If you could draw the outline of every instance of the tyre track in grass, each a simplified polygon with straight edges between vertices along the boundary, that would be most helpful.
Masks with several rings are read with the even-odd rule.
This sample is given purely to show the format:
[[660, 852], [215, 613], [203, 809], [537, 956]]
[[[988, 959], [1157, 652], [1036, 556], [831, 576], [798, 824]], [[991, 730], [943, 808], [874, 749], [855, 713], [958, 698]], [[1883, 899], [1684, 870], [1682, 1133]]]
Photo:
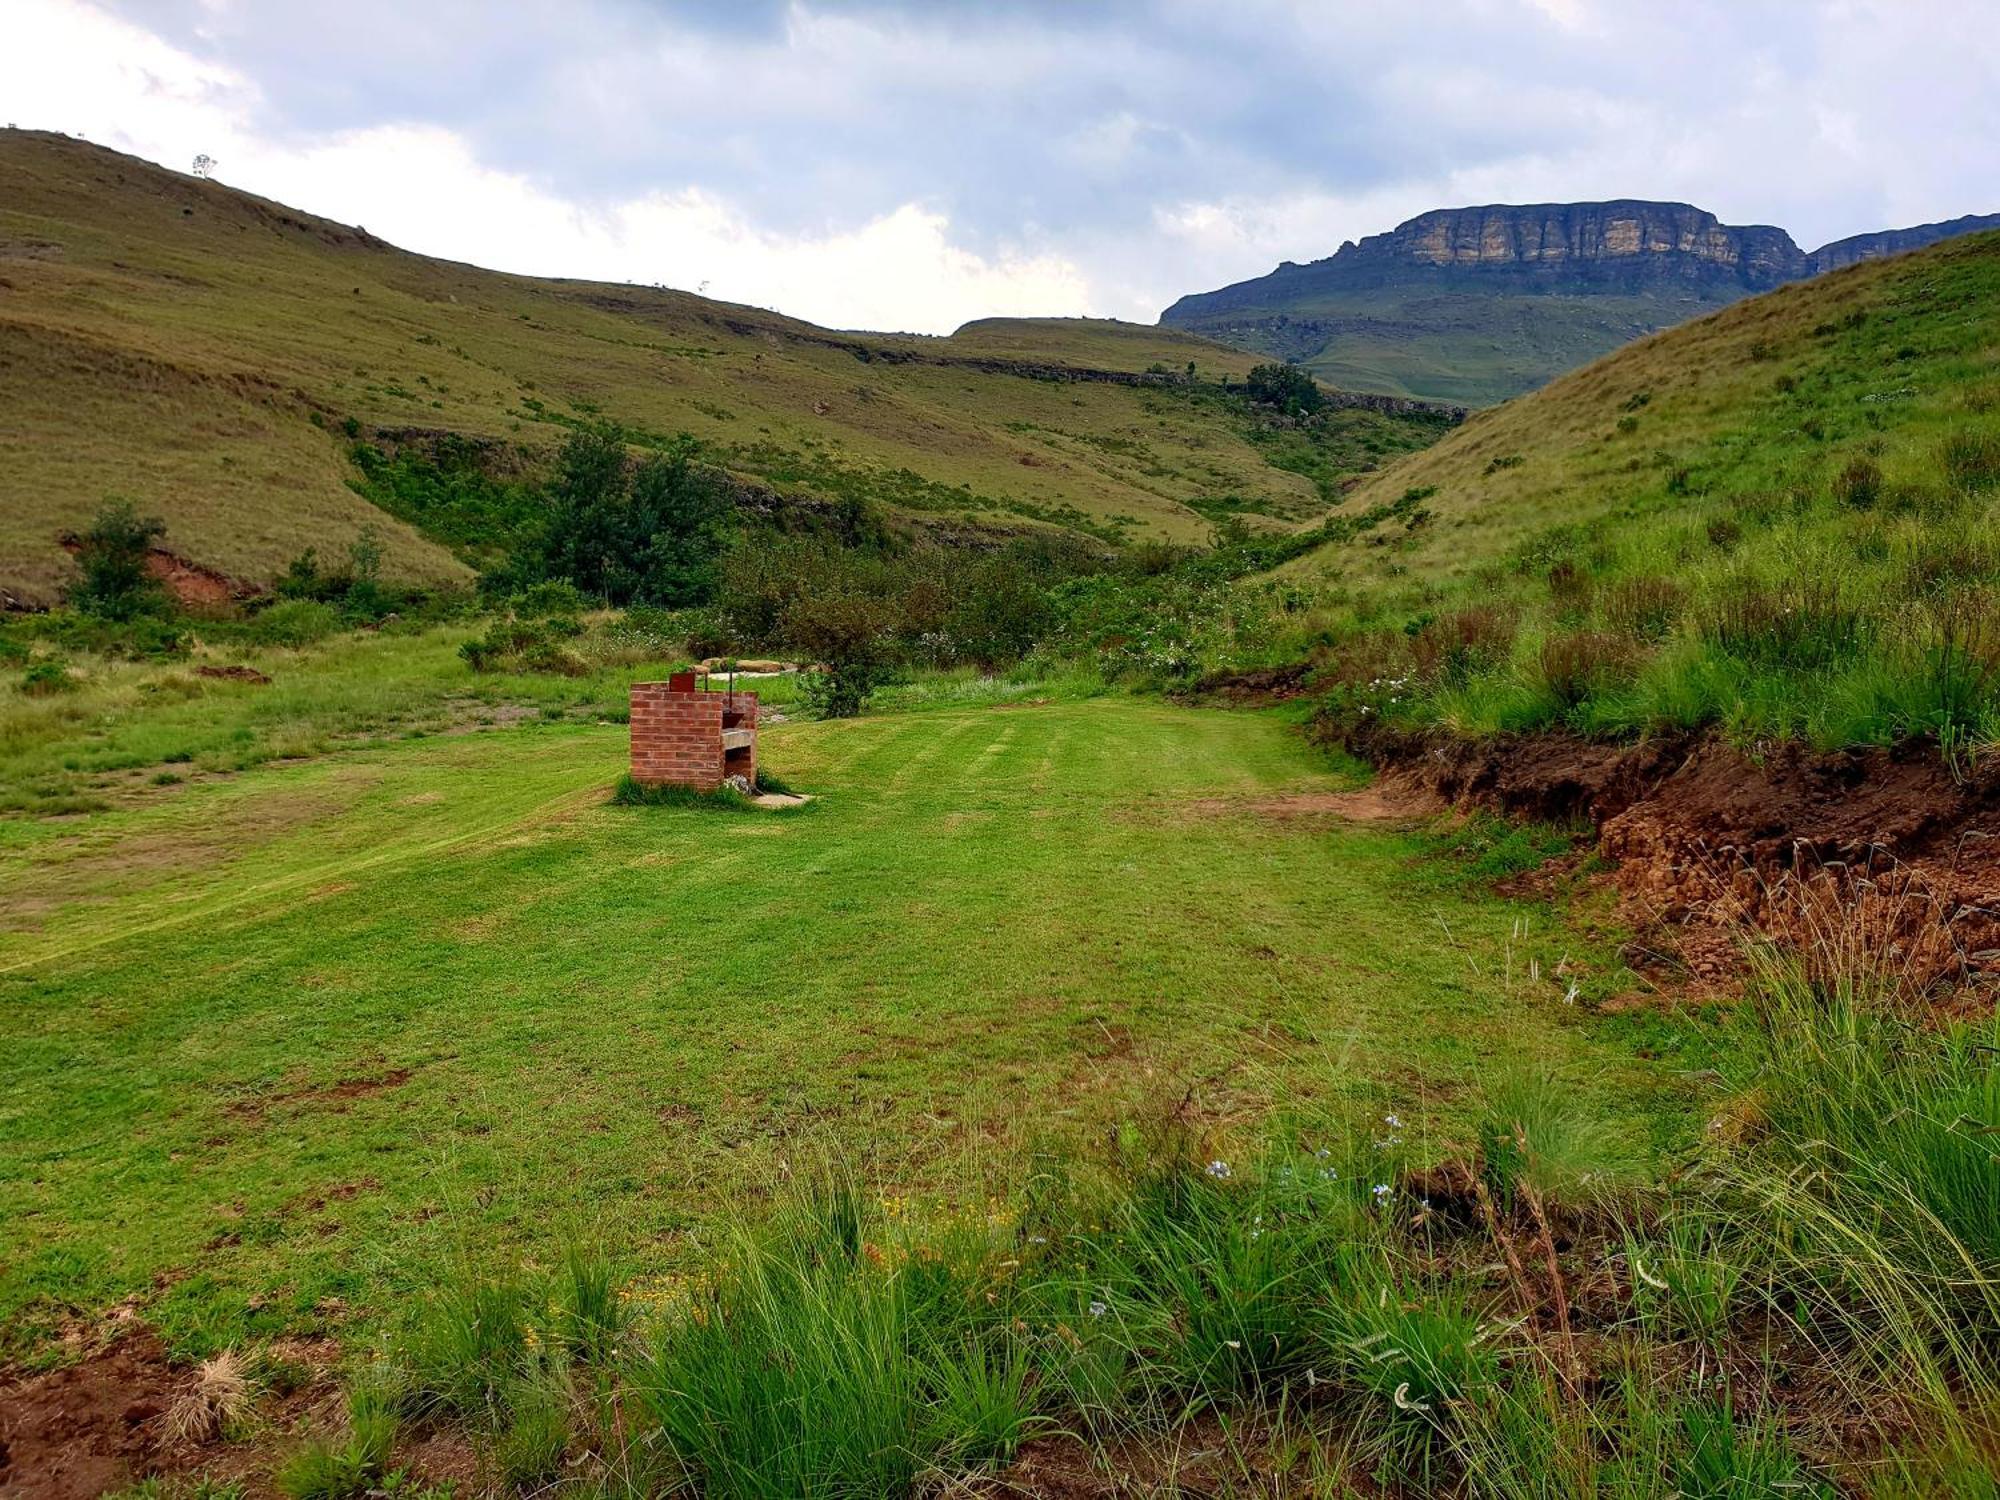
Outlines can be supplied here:
[[552, 822], [604, 798], [603, 783], [594, 780], [592, 785], [565, 792], [505, 819], [418, 844], [401, 844], [357, 857], [346, 857], [206, 899], [197, 898], [171, 912], [102, 932], [83, 940], [0, 962], [0, 976], [13, 975], [183, 926], [191, 922], [228, 915], [249, 904], [297, 894], [356, 875], [438, 855], [470, 844], [497, 839], [533, 826]]

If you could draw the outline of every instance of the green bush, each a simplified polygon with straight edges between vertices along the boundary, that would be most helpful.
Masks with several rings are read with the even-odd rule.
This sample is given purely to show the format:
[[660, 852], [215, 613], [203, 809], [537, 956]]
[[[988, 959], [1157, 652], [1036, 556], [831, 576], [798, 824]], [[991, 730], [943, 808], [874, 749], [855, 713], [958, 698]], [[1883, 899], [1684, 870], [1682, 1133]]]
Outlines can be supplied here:
[[29, 697], [50, 697], [74, 691], [79, 685], [77, 680], [61, 662], [42, 661], [31, 664], [21, 680], [21, 691]]
[[1294, 416], [1319, 411], [1326, 398], [1311, 374], [1300, 366], [1282, 363], [1266, 363], [1253, 367], [1246, 377], [1246, 389], [1252, 401], [1274, 407]]
[[79, 612], [112, 621], [127, 621], [146, 614], [163, 612], [169, 604], [164, 590], [148, 569], [153, 545], [166, 534], [166, 523], [157, 517], [140, 517], [129, 500], [113, 499], [99, 510], [90, 528], [76, 539], [76, 554], [82, 577], [69, 591], [69, 601]]
[[494, 622], [483, 636], [462, 643], [459, 656], [476, 672], [533, 672], [572, 676], [588, 675], [591, 666], [569, 645], [584, 633], [581, 623], [561, 616], [540, 620], [507, 619]]
[[296, 648], [316, 644], [343, 628], [344, 622], [339, 612], [328, 604], [301, 597], [283, 598], [257, 615], [251, 625], [250, 632], [255, 639], [266, 644]]

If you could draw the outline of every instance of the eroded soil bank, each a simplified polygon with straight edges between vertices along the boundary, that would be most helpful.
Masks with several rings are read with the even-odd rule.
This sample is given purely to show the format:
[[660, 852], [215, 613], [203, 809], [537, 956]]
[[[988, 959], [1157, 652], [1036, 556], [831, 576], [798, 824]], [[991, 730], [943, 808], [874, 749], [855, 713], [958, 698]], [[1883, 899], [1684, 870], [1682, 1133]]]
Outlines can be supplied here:
[[1734, 934], [1746, 923], [1811, 952], [1864, 944], [1905, 979], [1924, 986], [2000, 972], [2000, 766], [1952, 767], [1929, 741], [1827, 753], [1788, 742], [1748, 753], [1711, 734], [1666, 736], [1628, 745], [1596, 743], [1561, 733], [1472, 738], [1376, 725], [1346, 732], [1322, 721], [1315, 734], [1377, 765], [1387, 790], [1549, 822], [1588, 821], [1633, 914], [1676, 932], [1679, 954], [1695, 978], [1719, 978], [1735, 960]]

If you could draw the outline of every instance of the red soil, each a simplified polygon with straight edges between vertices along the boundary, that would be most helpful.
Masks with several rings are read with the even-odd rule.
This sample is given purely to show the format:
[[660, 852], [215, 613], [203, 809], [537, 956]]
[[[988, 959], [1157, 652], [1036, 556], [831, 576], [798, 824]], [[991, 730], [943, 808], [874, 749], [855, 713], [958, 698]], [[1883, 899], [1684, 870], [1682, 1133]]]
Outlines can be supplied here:
[[1621, 747], [1561, 735], [1501, 736], [1479, 740], [1377, 729], [1346, 743], [1381, 767], [1387, 788], [1547, 821], [1587, 820], [1597, 830], [1599, 851], [1615, 862], [1614, 880], [1634, 911], [1682, 931], [1680, 946], [1697, 977], [1715, 977], [1734, 962], [1733, 934], [1746, 923], [1810, 949], [1836, 928], [1846, 940], [1864, 941], [1916, 985], [2000, 973], [2000, 775], [1990, 766], [1957, 777], [1932, 744], [1823, 753], [1784, 743], [1754, 757], [1711, 736], [1668, 737]]

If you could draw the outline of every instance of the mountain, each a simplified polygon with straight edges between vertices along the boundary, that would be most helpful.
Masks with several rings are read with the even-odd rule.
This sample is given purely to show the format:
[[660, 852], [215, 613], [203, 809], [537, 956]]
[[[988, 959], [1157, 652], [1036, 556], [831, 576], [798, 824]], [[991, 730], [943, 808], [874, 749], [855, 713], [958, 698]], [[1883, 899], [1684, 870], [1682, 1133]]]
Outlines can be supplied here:
[[[1630, 344], [1519, 399], [1474, 413], [1440, 441], [1353, 484], [1341, 512], [1353, 516], [1404, 503], [1410, 524], [1371, 528], [1289, 564], [1292, 573], [1447, 607], [1457, 589], [1491, 602], [1522, 586], [1538, 590], [1553, 559], [1596, 559], [1634, 546], [1646, 531], [1671, 533], [1680, 571], [1716, 563], [1752, 578], [1831, 569], [1834, 533], [1854, 529], [1873, 566], [1905, 565], [1919, 592], [1940, 579], [2000, 581], [2000, 553], [1985, 553], [1984, 518], [2000, 474], [2000, 232], [1980, 232], [1788, 284]], [[1916, 539], [1972, 554], [1970, 562], [1923, 562]], [[1838, 527], [1811, 508], [1844, 488]], [[1946, 502], [1955, 489], [1978, 502], [1973, 516]], [[1878, 476], [1855, 493], [1851, 472]]]
[[1258, 354], [1295, 360], [1337, 386], [1483, 405], [1515, 396], [1630, 340], [1780, 285], [2000, 223], [2000, 213], [1852, 237], [1806, 253], [1781, 228], [1729, 225], [1691, 204], [1619, 200], [1605, 203], [1498, 205], [1431, 211], [1309, 264], [1285, 263], [1266, 276], [1180, 299], [1162, 314], [1161, 325], [1200, 333]]
[[219, 593], [260, 588], [308, 546], [333, 560], [372, 526], [395, 578], [462, 582], [480, 539], [441, 531], [410, 507], [382, 509], [366, 493], [357, 450], [443, 452], [504, 482], [534, 473], [577, 421], [615, 418], [643, 441], [686, 431], [763, 506], [871, 498], [902, 524], [977, 536], [1059, 526], [1102, 540], [1202, 541], [1226, 514], [1269, 527], [1322, 514], [1340, 478], [1435, 438], [1438, 420], [1350, 407], [1313, 454], [1264, 430], [1243, 400], [1216, 394], [1215, 381], [1244, 375], [1255, 358], [1182, 331], [1089, 319], [986, 319], [945, 338], [844, 332], [663, 288], [516, 276], [406, 253], [367, 232], [57, 134], [0, 131], [0, 605], [52, 603], [72, 569], [60, 541], [114, 494], [167, 521], [168, 565]]

